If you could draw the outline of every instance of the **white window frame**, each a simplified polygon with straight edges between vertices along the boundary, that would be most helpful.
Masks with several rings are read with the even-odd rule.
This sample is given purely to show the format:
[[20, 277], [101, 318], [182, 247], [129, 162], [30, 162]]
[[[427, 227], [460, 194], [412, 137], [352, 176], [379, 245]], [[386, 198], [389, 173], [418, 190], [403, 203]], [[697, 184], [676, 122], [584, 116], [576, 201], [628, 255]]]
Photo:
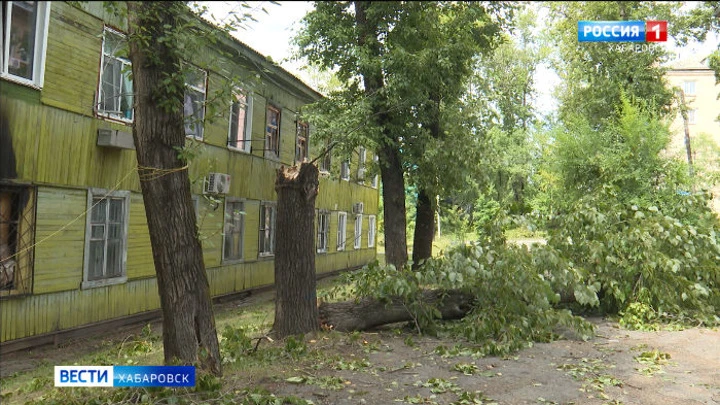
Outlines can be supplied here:
[[687, 113], [688, 115], [688, 123], [689, 125], [693, 125], [697, 123], [697, 109], [688, 109]]
[[[204, 139], [204, 123], [206, 115], [206, 108], [205, 104], [207, 100], [208, 71], [190, 65], [188, 69], [197, 71], [203, 79], [201, 88], [196, 84], [185, 82], [186, 88], [183, 105], [186, 136], [201, 141]], [[190, 111], [188, 109], [187, 102], [189, 97], [188, 92], [197, 93], [202, 94], [201, 109], [201, 117], [199, 122], [192, 122], [195, 120], [189, 116]], [[187, 133], [192, 125], [195, 125], [194, 132]], [[193, 109], [192, 115], [195, 116], [194, 109]], [[189, 100], [192, 102], [191, 97]]]
[[350, 161], [351, 160], [347, 159], [342, 162], [341, 161], [340, 170], [340, 176], [342, 180], [350, 181]]
[[[373, 178], [371, 183], [371, 187], [376, 188], [378, 187], [379, 175], [380, 174], [375, 174]], [[373, 158], [374, 164], [375, 162], [376, 169], [379, 173], [379, 168], [378, 164], [379, 158], [377, 154], [375, 154]]]
[[356, 214], [355, 218], [354, 241], [354, 249], [360, 249], [362, 246], [362, 220], [363, 215], [361, 214]]
[[[276, 224], [277, 207], [275, 201], [263, 201], [260, 205], [260, 211], [258, 231], [258, 256], [261, 258], [274, 256], [275, 252]], [[263, 237], [263, 232], [267, 232], [267, 229], [263, 227], [265, 221], [263, 209], [270, 206], [271, 210], [270, 228], [269, 233], [270, 249], [268, 250], [262, 245]]]
[[371, 248], [375, 246], [376, 230], [376, 216], [372, 215], [371, 214], [368, 218], [368, 224], [369, 222], [368, 231], [368, 247]]
[[683, 84], [683, 91], [686, 97], [687, 96], [696, 96], [696, 82], [694, 81], [684, 81]]
[[[99, 287], [124, 283], [127, 281], [127, 257], [129, 218], [130, 200], [130, 191], [117, 191], [108, 193], [108, 190], [91, 188], [87, 194], [87, 206], [85, 240], [85, 250], [84, 259], [83, 280], [81, 286], [82, 289]], [[94, 198], [100, 198], [123, 199], [123, 215], [121, 273], [119, 276], [94, 280], [89, 280], [90, 270], [90, 251], [92, 231], [92, 214], [94, 206], [93, 202]], [[104, 233], [104, 238], [107, 239], [108, 231], [107, 228]], [[104, 256], [105, 260], [107, 259], [107, 249]], [[106, 212], [106, 224], [109, 219]]]
[[[112, 55], [108, 55], [105, 51], [106, 39], [108, 35], [114, 35], [118, 37], [122, 40], [126, 38], [125, 34], [106, 26], [104, 29], [103, 35], [100, 72], [97, 95], [96, 111], [98, 116], [104, 117], [117, 120], [128, 123], [132, 123], [134, 119], [133, 97], [130, 93], [130, 109], [131, 117], [127, 118], [123, 116], [122, 111], [111, 111], [101, 109], [102, 101], [104, 97], [103, 90], [103, 80], [105, 68], [107, 66], [106, 59], [111, 58], [117, 60], [121, 63], [120, 79], [122, 81], [125, 76], [130, 74], [131, 64], [130, 59], [115, 55], [115, 49]], [[122, 83], [120, 83], [121, 94], [112, 98], [123, 98], [122, 89]], [[130, 90], [132, 93], [132, 82], [130, 78]]]
[[[296, 127], [295, 160], [297, 164], [305, 162], [310, 156], [310, 146], [309, 142], [310, 136], [310, 127], [308, 123], [296, 119]], [[301, 150], [300, 144], [302, 139], [304, 143], [304, 150]], [[305, 128], [306, 130], [303, 135], [301, 128]], [[301, 157], [299, 152], [303, 152], [304, 156]]]
[[330, 215], [329, 211], [325, 210], [318, 210], [318, 219], [316, 235], [316, 249], [317, 253], [324, 253], [328, 252], [329, 240], [330, 219]]
[[[252, 126], [253, 104], [253, 97], [251, 92], [241, 89], [236, 89], [233, 93], [230, 105], [228, 132], [228, 148], [233, 150], [247, 153], [251, 153]], [[244, 105], [245, 110], [244, 131], [242, 144], [239, 144], [238, 140], [237, 133], [233, 134], [233, 109], [236, 104]], [[237, 99], [239, 95], [245, 96], [245, 102], [243, 103]]]
[[359, 155], [358, 164], [358, 169], [357, 174], [359, 184], [364, 184], [365, 175], [366, 171], [365, 164], [367, 153], [366, 148], [361, 146], [358, 151], [358, 157]]
[[[43, 87], [44, 81], [45, 63], [47, 47], [47, 40], [51, 2], [47, 1], [36, 2], [37, 8], [35, 27], [35, 33], [33, 55], [32, 78], [27, 78], [13, 74], [9, 72], [10, 54], [10, 45], [4, 42], [11, 40], [11, 24], [0, 18], [0, 30], [2, 41], [2, 52], [0, 52], [0, 77], [8, 80], [39, 89]], [[13, 6], [18, 2], [7, 1], [2, 4], [3, 8], [7, 7], [6, 17], [11, 18]]]
[[[224, 210], [223, 229], [222, 256], [222, 264], [231, 263], [236, 263], [244, 261], [245, 224], [246, 201], [244, 198], [230, 197], [226, 197]], [[226, 243], [226, 239], [228, 231], [228, 210], [229, 204], [236, 204], [241, 203], [241, 212], [238, 214], [240, 218], [239, 245], [239, 257], [227, 258]]]
[[347, 241], [347, 234], [346, 230], [347, 226], [347, 212], [338, 212], [337, 238], [337, 242], [336, 251], [345, 251], [345, 245]]
[[[264, 157], [278, 160], [280, 159], [281, 143], [280, 145], [281, 132], [281, 128], [283, 117], [283, 110], [278, 106], [268, 103], [266, 108], [265, 131], [264, 148], [265, 150]], [[278, 113], [278, 121], [276, 127], [277, 133], [275, 142], [273, 141], [274, 137], [271, 135], [269, 122], [270, 118], [270, 112], [272, 109]]]

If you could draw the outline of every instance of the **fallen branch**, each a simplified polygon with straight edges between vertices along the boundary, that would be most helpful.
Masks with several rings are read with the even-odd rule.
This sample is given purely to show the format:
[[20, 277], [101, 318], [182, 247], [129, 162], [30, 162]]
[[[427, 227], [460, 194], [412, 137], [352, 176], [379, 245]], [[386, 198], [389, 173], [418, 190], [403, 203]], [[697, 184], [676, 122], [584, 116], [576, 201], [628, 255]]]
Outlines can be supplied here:
[[[366, 330], [387, 324], [415, 320], [402, 300], [396, 297], [388, 302], [384, 302], [371, 298], [363, 298], [358, 303], [354, 300], [330, 303], [324, 302], [319, 305], [319, 317], [322, 325], [343, 332], [359, 330]], [[422, 302], [436, 305], [444, 320], [459, 319], [463, 317], [472, 309], [474, 296], [470, 294], [464, 293], [458, 290], [427, 290], [422, 293]]]

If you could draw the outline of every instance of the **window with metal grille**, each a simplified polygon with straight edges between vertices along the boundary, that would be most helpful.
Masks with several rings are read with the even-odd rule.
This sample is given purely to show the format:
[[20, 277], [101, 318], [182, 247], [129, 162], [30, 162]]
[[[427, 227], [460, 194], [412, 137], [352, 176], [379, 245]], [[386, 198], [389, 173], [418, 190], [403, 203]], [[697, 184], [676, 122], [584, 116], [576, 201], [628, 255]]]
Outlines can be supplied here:
[[35, 211], [35, 189], [29, 187], [0, 185], [0, 297], [22, 294], [28, 294], [32, 292], [32, 276]]

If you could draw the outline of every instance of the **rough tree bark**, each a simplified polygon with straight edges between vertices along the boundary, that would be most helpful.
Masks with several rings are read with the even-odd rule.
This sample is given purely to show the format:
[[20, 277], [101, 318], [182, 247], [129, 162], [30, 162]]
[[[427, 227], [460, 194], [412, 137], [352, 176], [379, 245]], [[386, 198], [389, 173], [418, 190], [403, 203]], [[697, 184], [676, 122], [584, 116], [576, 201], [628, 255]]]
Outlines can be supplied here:
[[417, 269], [423, 262], [432, 256], [432, 246], [435, 230], [435, 214], [432, 202], [425, 189], [420, 189], [418, 193], [418, 197], [416, 205], [416, 224], [414, 236], [412, 257], [413, 261], [413, 269]]
[[[432, 257], [432, 242], [434, 238], [435, 226], [435, 218], [432, 201], [426, 188], [420, 185], [416, 205], [416, 216], [415, 229], [413, 243], [413, 269], [417, 270], [420, 266], [422, 262]], [[429, 130], [429, 135], [437, 140], [442, 136], [440, 110], [440, 95], [439, 90], [435, 89], [430, 94], [428, 99], [427, 120], [425, 124]]]
[[[162, 83], [169, 77], [180, 77], [180, 57], [172, 41], [168, 41], [168, 31], [177, 26], [182, 10], [180, 2], [128, 2], [129, 41], [132, 66], [135, 107], [135, 119], [133, 133], [146, 215], [150, 236], [163, 317], [163, 341], [165, 364], [197, 364], [216, 375], [222, 374], [221, 361], [208, 280], [203, 261], [203, 254], [197, 232], [195, 215], [191, 197], [189, 175], [175, 148], [184, 147], [185, 139], [182, 92], [169, 93]], [[183, 88], [183, 81], [181, 77], [174, 84]], [[176, 99], [168, 100], [168, 94], [175, 94]], [[169, 102], [176, 108], [167, 108]]]
[[[365, 297], [358, 302], [354, 300], [331, 303], [324, 302], [320, 304], [319, 310], [320, 320], [322, 324], [343, 332], [368, 329], [387, 324], [414, 320], [401, 299], [396, 298], [387, 303]], [[437, 290], [427, 290], [422, 293], [422, 301], [429, 303], [438, 303], [438, 307], [444, 320], [459, 319], [465, 316], [473, 307], [473, 295], [454, 290], [447, 291]]]
[[[405, 180], [403, 174], [402, 162], [397, 141], [388, 128], [390, 122], [390, 118], [386, 108], [383, 104], [381, 96], [384, 85], [382, 72], [379, 63], [366, 63], [360, 69], [363, 80], [365, 94], [372, 104], [373, 120], [382, 131], [383, 135], [378, 152], [378, 157], [383, 188], [384, 220], [386, 263], [391, 264], [398, 268], [402, 268], [408, 260], [406, 234]], [[358, 44], [362, 47], [367, 47], [370, 53], [369, 57], [376, 61], [381, 57], [376, 21], [369, 21], [366, 11], [369, 6], [370, 2], [354, 1], [356, 23], [358, 31]]]
[[308, 333], [319, 328], [319, 322], [316, 292], [315, 255], [314, 235], [315, 202], [318, 193], [319, 175], [318, 168], [313, 164], [303, 162], [300, 167], [281, 167], [277, 172], [275, 187], [277, 194], [276, 234], [275, 275], [276, 298], [273, 332], [280, 338], [291, 335]]

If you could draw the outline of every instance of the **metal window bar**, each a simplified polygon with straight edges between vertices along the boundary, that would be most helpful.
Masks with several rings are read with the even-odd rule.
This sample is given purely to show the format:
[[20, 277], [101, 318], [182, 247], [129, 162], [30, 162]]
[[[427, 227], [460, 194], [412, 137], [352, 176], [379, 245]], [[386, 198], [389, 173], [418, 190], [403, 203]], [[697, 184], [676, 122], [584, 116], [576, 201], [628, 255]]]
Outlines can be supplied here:
[[32, 277], [33, 249], [27, 249], [34, 244], [34, 205], [31, 197], [32, 189], [26, 187], [8, 186], [0, 186], [0, 297], [11, 295], [31, 293]]

